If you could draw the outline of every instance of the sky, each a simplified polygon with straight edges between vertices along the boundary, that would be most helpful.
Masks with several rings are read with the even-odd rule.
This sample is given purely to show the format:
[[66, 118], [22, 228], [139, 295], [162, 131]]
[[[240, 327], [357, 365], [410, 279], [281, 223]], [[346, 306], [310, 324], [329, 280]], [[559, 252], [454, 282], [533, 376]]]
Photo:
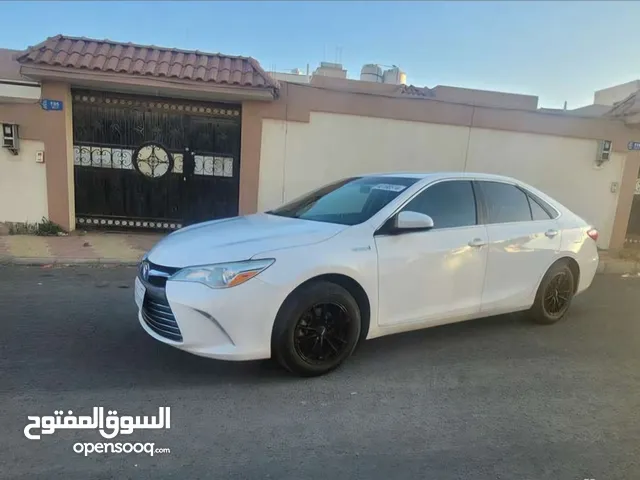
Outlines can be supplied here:
[[419, 86], [447, 85], [537, 95], [541, 107], [561, 108], [566, 100], [570, 109], [593, 103], [593, 91], [640, 78], [640, 27], [640, 2], [539, 1], [535, 2], [512, 1], [490, 2], [381, 1], [353, 2], [336, 0], [320, 2], [290, 0], [281, 2], [220, 1], [68, 2], [8, 1], [0, 5], [3, 18], [0, 34], [0, 48], [23, 49], [56, 34], [78, 36], [255, 57], [266, 70], [314, 69], [322, 61], [340, 61], [348, 71], [349, 78], [358, 78], [361, 66], [367, 63], [399, 66], [407, 75], [408, 83]]

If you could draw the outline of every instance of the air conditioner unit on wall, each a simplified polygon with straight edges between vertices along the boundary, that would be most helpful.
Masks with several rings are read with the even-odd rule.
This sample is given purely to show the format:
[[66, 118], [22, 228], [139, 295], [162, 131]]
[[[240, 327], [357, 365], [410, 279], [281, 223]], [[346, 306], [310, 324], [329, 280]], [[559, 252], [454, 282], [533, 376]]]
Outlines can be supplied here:
[[600, 140], [598, 143], [598, 150], [596, 160], [596, 165], [601, 166], [605, 162], [609, 161], [610, 159], [612, 148], [612, 141], [608, 140]]
[[6, 148], [13, 153], [11, 154], [17, 155], [19, 150], [19, 129], [17, 124], [4, 123], [2, 126], [2, 147]]

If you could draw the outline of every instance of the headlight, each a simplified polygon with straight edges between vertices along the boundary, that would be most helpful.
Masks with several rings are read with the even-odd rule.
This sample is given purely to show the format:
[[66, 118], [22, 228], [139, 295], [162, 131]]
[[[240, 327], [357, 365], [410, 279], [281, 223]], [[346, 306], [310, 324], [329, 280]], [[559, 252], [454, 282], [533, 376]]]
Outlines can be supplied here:
[[173, 275], [170, 280], [202, 283], [212, 288], [227, 288], [239, 285], [247, 281], [256, 276], [275, 262], [275, 259], [263, 259], [238, 262], [184, 268]]

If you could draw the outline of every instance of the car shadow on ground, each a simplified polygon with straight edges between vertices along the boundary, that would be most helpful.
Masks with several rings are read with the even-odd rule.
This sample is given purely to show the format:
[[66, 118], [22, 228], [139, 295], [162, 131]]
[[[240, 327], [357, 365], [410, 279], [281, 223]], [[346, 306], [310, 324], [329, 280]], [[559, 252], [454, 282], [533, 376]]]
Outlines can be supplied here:
[[[38, 368], [31, 368], [21, 376], [32, 379], [28, 384], [49, 390], [87, 390], [111, 388], [134, 388], [142, 386], [178, 388], [222, 384], [247, 384], [282, 383], [301, 381], [270, 360], [238, 362], [229, 362], [198, 357], [161, 343], [148, 336], [137, 323], [126, 320], [112, 325], [98, 324], [73, 334], [75, 338], [69, 338], [47, 353], [48, 359], [40, 355], [36, 361]], [[357, 375], [360, 379], [374, 374], [384, 365], [388, 370], [390, 363], [401, 370], [418, 363], [425, 366], [449, 363], [457, 355], [468, 358], [471, 352], [477, 361], [488, 361], [512, 352], [513, 340], [509, 349], [500, 347], [506, 337], [519, 338], [514, 332], [522, 331], [522, 337], [528, 337], [528, 331], [543, 328], [531, 324], [520, 314], [509, 314], [394, 335], [363, 342], [352, 357], [339, 369], [330, 375], [336, 379]], [[24, 390], [25, 385], [14, 385]]]

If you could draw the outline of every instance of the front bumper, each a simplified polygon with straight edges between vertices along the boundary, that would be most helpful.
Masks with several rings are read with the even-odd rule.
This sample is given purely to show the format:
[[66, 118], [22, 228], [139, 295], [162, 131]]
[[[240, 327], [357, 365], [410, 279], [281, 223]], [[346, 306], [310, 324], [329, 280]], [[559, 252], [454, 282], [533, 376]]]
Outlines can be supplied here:
[[164, 295], [180, 331], [181, 341], [169, 338], [150, 326], [144, 317], [143, 308], [139, 308], [138, 317], [141, 325], [148, 334], [157, 340], [196, 355], [225, 360], [249, 360], [271, 358], [271, 335], [274, 321], [278, 310], [283, 300], [282, 295], [275, 287], [256, 278], [238, 286], [226, 289], [213, 289], [199, 283], [167, 281], [165, 287], [158, 287], [143, 281], [137, 276], [135, 285], [145, 285], [147, 298]]

